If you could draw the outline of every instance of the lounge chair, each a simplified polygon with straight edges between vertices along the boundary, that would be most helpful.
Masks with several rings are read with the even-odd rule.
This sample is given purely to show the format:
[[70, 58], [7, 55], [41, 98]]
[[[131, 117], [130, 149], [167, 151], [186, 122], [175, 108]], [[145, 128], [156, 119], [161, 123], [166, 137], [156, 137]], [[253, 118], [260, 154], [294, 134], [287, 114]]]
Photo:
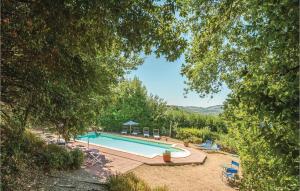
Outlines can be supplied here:
[[154, 129], [153, 131], [153, 135], [154, 139], [160, 140], [158, 139], [160, 139], [159, 130], [160, 129]]
[[203, 148], [203, 150], [212, 151], [220, 151], [221, 147], [219, 145], [215, 144], [214, 144], [209, 147]]
[[43, 140], [48, 144], [55, 144], [56, 143], [56, 139], [55, 136], [51, 135], [47, 135], [43, 137]]
[[143, 132], [144, 137], [150, 137], [149, 128], [148, 127], [144, 127]]
[[127, 134], [128, 132], [128, 127], [123, 127], [122, 132], [121, 130], [121, 134]]
[[56, 144], [59, 145], [66, 145], [66, 141], [65, 140], [60, 138], [59, 140], [58, 138]]
[[222, 148], [218, 145], [216, 144], [215, 144], [213, 144], [209, 150], [218, 151]]
[[200, 149], [210, 151], [218, 151], [222, 148], [220, 146], [216, 144], [212, 144], [212, 142], [210, 141], [206, 141], [206, 142], [199, 145], [198, 146]]
[[212, 141], [208, 139], [208, 141], [207, 139], [204, 143], [197, 145], [200, 147], [202, 147], [207, 148], [212, 146]]
[[84, 152], [86, 153], [88, 157], [87, 164], [89, 166], [93, 166], [98, 163], [101, 164], [102, 162], [101, 158], [105, 156], [100, 154], [98, 149], [89, 149]]
[[132, 134], [133, 135], [137, 136], [140, 132], [140, 131], [138, 127], [134, 127]]

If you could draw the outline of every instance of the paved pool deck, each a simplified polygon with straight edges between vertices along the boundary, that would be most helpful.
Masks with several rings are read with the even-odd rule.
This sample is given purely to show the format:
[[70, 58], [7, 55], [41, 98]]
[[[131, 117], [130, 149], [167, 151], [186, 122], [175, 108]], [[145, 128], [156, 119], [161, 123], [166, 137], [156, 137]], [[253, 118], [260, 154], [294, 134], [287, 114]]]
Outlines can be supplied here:
[[[89, 144], [89, 149], [97, 149], [103, 156], [101, 163], [97, 163], [96, 165], [90, 167], [86, 166], [84, 167], [86, 171], [98, 177], [100, 182], [105, 182], [110, 175], [124, 173], [131, 171], [144, 164], [151, 166], [167, 166], [190, 165], [200, 165], [204, 163], [207, 157], [207, 153], [204, 152], [198, 149], [193, 148], [189, 147], [185, 147], [182, 143], [178, 142], [157, 140], [146, 138], [130, 136], [125, 136], [128, 137], [136, 138], [138, 139], [149, 140], [157, 142], [172, 144], [176, 144], [176, 148], [183, 148], [190, 151], [190, 155], [186, 157], [178, 158], [172, 158], [171, 162], [167, 163], [163, 160], [162, 156], [157, 156], [153, 158], [149, 158], [133, 154], [128, 153], [106, 148], [99, 146]], [[78, 142], [76, 141], [72, 144], [77, 145], [82, 145], [88, 147], [88, 143]]]

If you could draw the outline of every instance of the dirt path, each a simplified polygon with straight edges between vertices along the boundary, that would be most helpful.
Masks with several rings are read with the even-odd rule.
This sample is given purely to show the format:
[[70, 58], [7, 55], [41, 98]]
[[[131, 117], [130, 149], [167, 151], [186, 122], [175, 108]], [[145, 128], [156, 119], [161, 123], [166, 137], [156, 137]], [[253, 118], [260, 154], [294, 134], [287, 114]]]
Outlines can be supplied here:
[[225, 163], [230, 163], [232, 159], [236, 160], [238, 159], [229, 155], [219, 154], [208, 154], [207, 158], [204, 164], [195, 166], [190, 165], [180, 166], [153, 166], [143, 165], [137, 168], [132, 171], [139, 177], [146, 181], [149, 185], [156, 186], [160, 186], [165, 185], [172, 191], [231, 191], [236, 189], [229, 186], [221, 180], [221, 174], [222, 168], [221, 166]]

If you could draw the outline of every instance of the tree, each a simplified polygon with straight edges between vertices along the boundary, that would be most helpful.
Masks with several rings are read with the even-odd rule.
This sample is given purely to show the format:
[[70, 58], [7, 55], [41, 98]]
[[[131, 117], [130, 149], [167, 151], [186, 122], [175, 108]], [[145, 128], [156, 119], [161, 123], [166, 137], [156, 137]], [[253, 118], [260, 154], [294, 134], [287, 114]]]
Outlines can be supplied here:
[[169, 107], [164, 114], [164, 118], [163, 123], [164, 126], [169, 128], [169, 127], [174, 125], [179, 128], [195, 128], [199, 129], [208, 128], [212, 131], [215, 132], [226, 133], [227, 129], [225, 125], [223, 120], [218, 116], [209, 115], [205, 115], [198, 113], [191, 113], [183, 110], [176, 107]]
[[116, 84], [126, 71], [132, 69], [141, 62], [137, 55], [142, 51], [149, 54], [153, 50], [158, 55], [165, 55], [167, 59], [174, 60], [179, 56], [185, 46], [185, 40], [180, 37], [181, 24], [176, 21], [174, 12], [176, 8], [173, 3], [167, 2], [158, 4], [151, 1], [129, 1], [123, 2], [96, 1], [3, 1], [2, 24], [3, 47], [2, 51], [1, 102], [10, 107], [12, 113], [19, 112], [25, 120], [29, 116], [56, 123], [60, 121], [69, 121], [68, 116], [73, 116], [73, 123], [88, 121], [88, 117], [93, 115], [86, 115], [81, 121], [78, 116], [84, 113], [93, 104], [94, 97], [109, 95], [110, 84]]
[[153, 1], [141, 1], [133, 0], [129, 1], [65, 0], [60, 1], [44, 0], [12, 1], [2, 0], [1, 21], [1, 133], [4, 138], [1, 145], [1, 167], [5, 166], [8, 171], [2, 171], [3, 174], [12, 173], [12, 169], [17, 169], [15, 164], [19, 161], [8, 160], [19, 152], [18, 142], [21, 138], [27, 123], [38, 122], [43, 124], [39, 126], [51, 125], [66, 138], [73, 134], [79, 133], [95, 122], [96, 118], [110, 95], [111, 86], [117, 84], [126, 72], [133, 69], [142, 62], [138, 55], [142, 51], [149, 55], [152, 51], [158, 56], [164, 56], [169, 60], [174, 60], [182, 53], [186, 44], [185, 40], [180, 36], [182, 28], [181, 23], [177, 21], [175, 15], [176, 5], [170, 1], [159, 2]]
[[166, 109], [166, 105], [164, 101], [157, 96], [149, 95], [145, 87], [140, 80], [136, 76], [131, 80], [125, 80], [120, 83], [113, 91], [114, 92], [111, 98], [110, 104], [99, 116], [99, 124], [111, 130], [115, 131], [119, 131], [123, 123], [129, 120], [133, 120], [138, 122], [141, 127], [158, 127], [161, 122], [164, 113]]
[[237, 144], [243, 167], [243, 189], [248, 190], [298, 190], [299, 149], [299, 62], [299, 1], [280, 1], [276, 2], [266, 1], [233, 1], [223, 0], [221, 1], [189, 1], [189, 6], [185, 7], [190, 13], [189, 21], [192, 32], [192, 43], [186, 55], [186, 63], [181, 70], [188, 80], [189, 89], [197, 91], [201, 96], [218, 92], [224, 82], [232, 91], [226, 103], [225, 114], [231, 132], [238, 140]]

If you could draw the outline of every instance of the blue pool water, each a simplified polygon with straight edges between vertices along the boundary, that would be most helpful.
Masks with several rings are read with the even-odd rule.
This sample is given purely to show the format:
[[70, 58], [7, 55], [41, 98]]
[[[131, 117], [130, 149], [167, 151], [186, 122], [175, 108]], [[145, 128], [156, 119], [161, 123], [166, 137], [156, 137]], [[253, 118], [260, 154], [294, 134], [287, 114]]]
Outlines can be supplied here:
[[171, 144], [167, 144], [150, 141], [143, 140], [139, 139], [130, 138], [122, 136], [109, 134], [105, 133], [98, 134], [94, 133], [88, 133], [84, 135], [82, 135], [77, 137], [76, 140], [86, 142], [90, 141], [88, 142], [91, 144], [95, 144], [104, 147], [116, 150], [130, 153], [143, 156], [145, 157], [152, 158], [158, 155], [161, 155], [164, 151], [168, 150], [170, 151], [172, 156], [174, 155], [175, 156], [186, 155], [185, 151], [177, 148], [173, 148]]

